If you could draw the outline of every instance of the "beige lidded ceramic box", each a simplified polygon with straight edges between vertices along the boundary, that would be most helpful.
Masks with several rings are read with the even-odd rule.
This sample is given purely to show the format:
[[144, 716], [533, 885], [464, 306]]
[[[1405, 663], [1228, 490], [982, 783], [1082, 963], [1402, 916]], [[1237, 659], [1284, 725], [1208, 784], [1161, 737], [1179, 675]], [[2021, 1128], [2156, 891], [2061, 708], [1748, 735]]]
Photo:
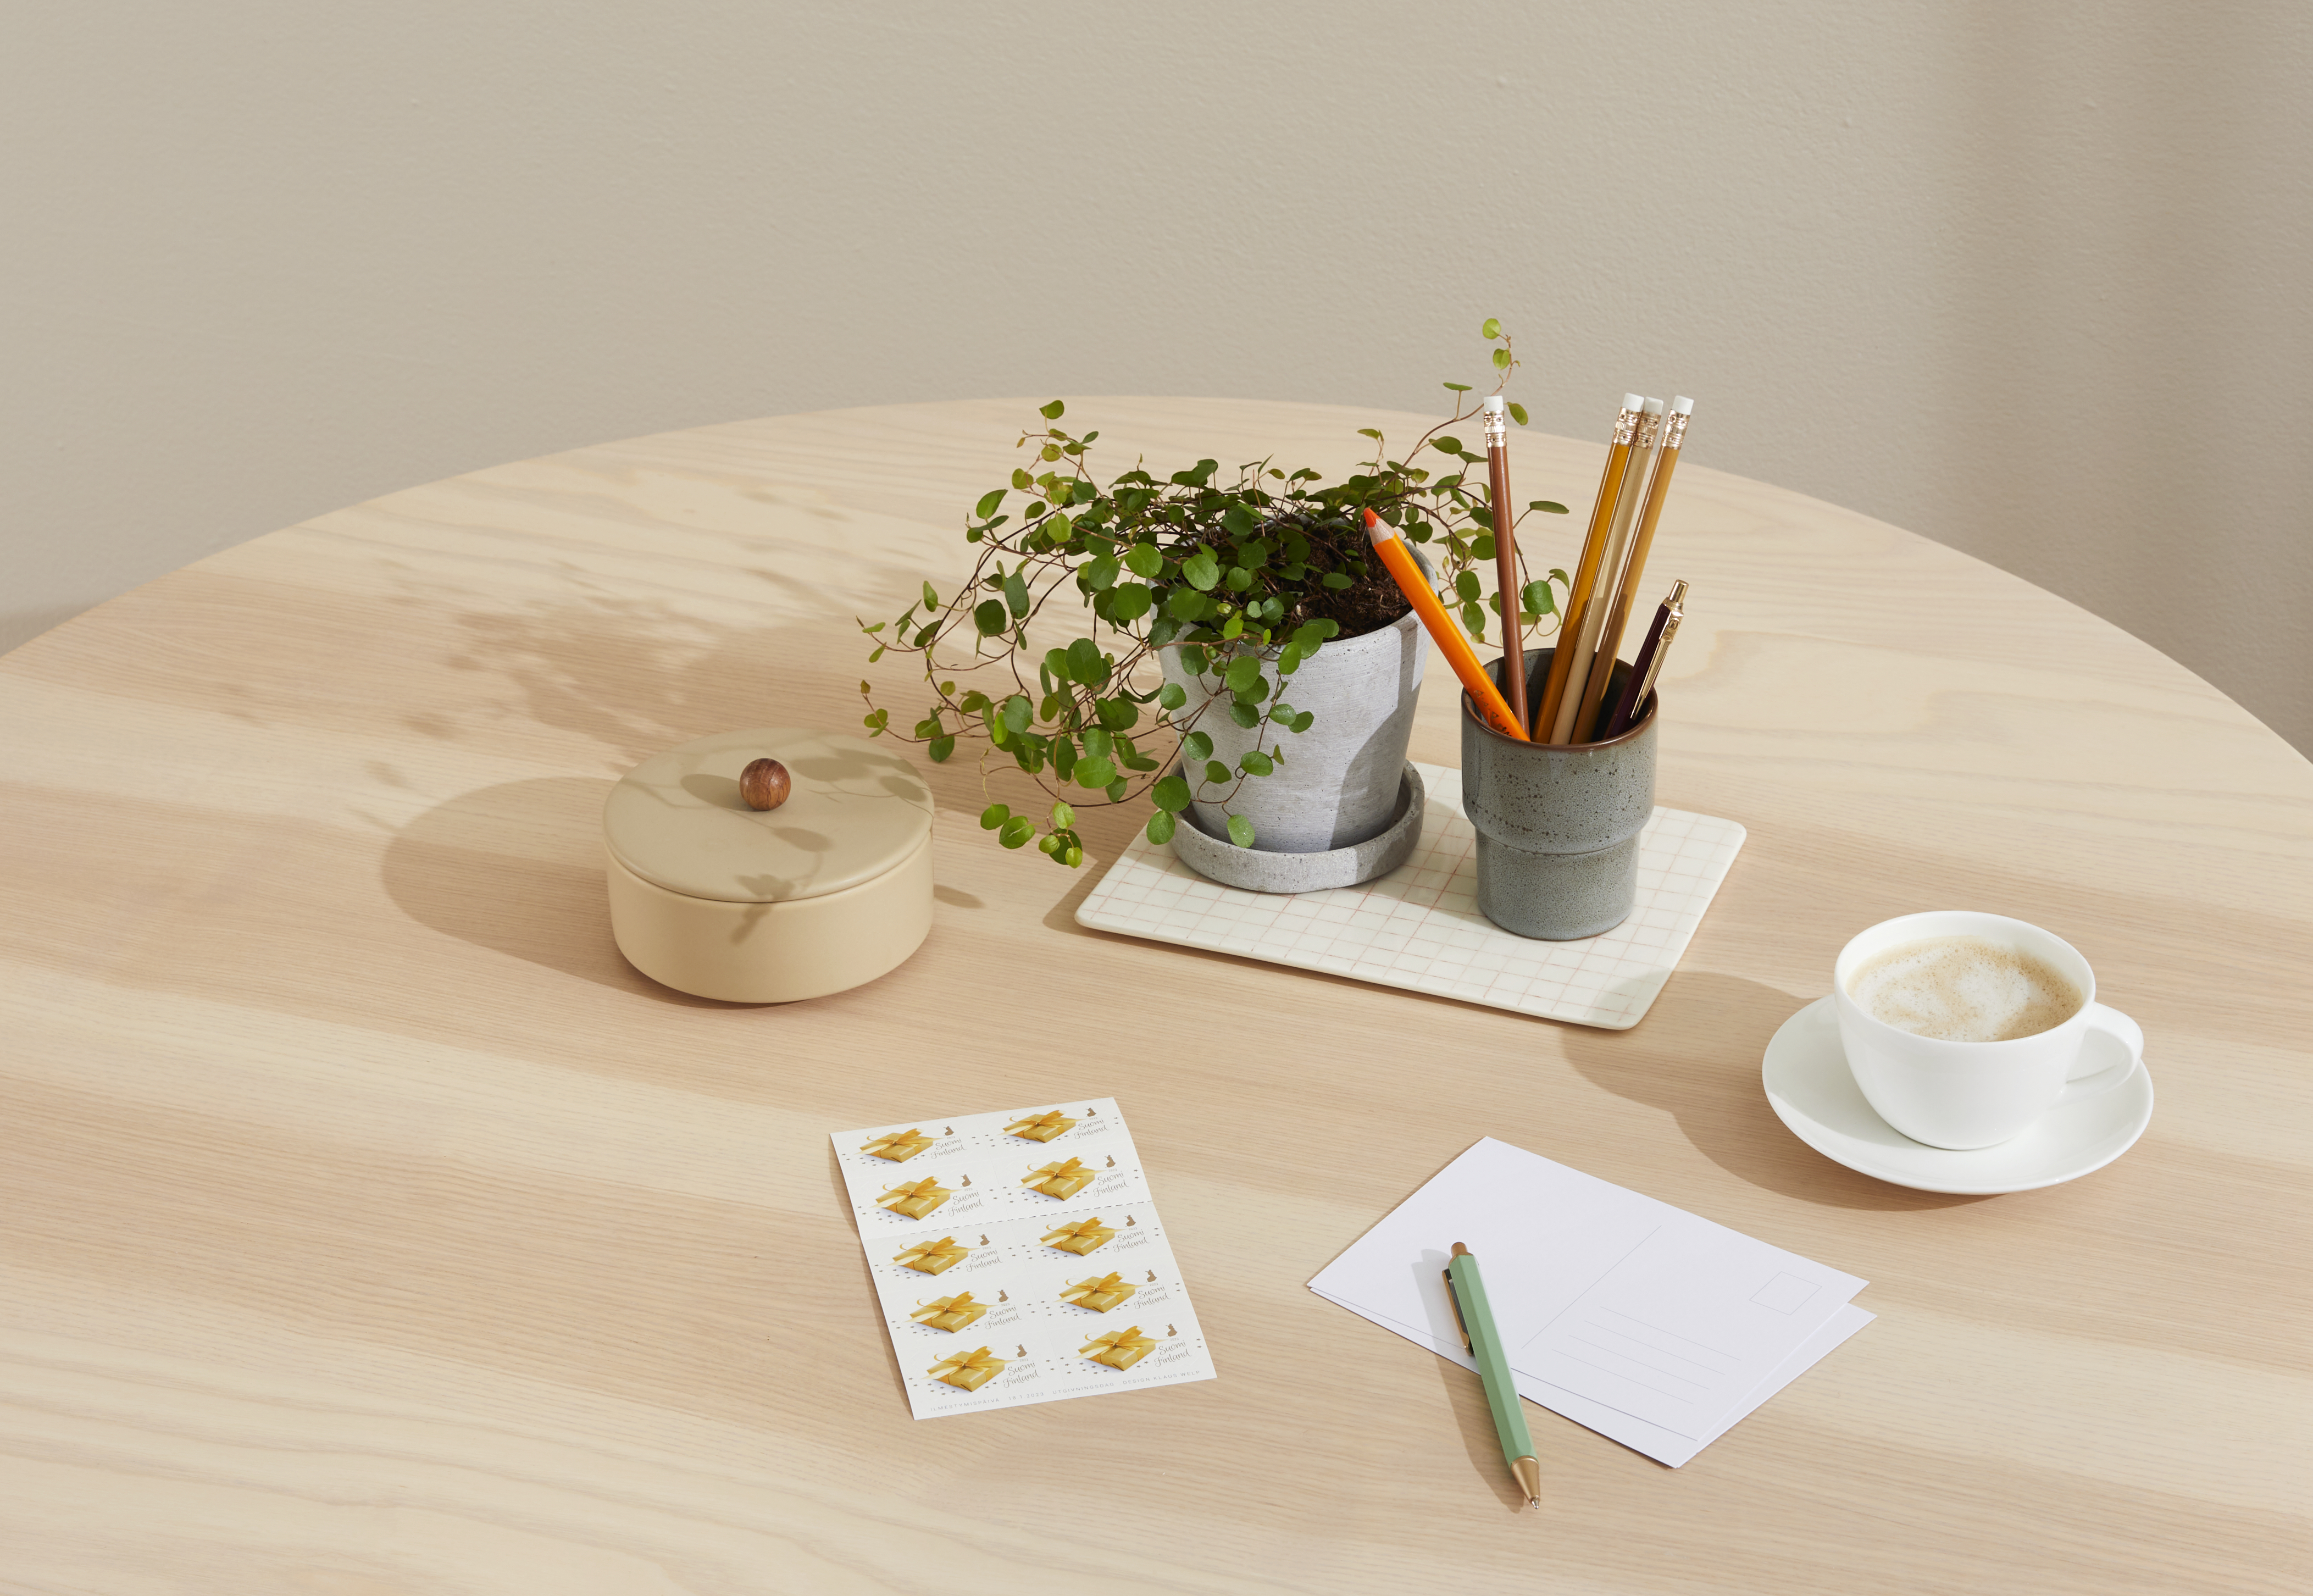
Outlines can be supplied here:
[[[655, 981], [694, 995], [736, 1002], [782, 1002], [819, 996], [864, 983], [898, 966], [922, 943], [932, 920], [931, 794], [905, 757], [857, 738], [787, 727], [721, 733], [683, 745], [638, 763], [614, 788], [603, 809], [606, 869], [613, 935], [626, 958]], [[789, 772], [789, 795], [773, 809], [752, 810], [741, 794], [741, 772], [759, 757], [778, 760]]]

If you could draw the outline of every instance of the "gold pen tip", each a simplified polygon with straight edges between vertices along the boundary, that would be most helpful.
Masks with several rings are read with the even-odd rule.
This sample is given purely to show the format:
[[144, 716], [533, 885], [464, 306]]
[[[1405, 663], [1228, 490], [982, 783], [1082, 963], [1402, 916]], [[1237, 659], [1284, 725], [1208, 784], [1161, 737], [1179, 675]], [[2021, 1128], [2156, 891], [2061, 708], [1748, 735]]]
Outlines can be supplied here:
[[1531, 1456], [1524, 1456], [1513, 1461], [1512, 1467], [1515, 1477], [1528, 1500], [1528, 1508], [1538, 1510], [1541, 1499], [1541, 1476], [1538, 1461]]
[[1452, 1257], [1467, 1256], [1470, 1250], [1464, 1242], [1457, 1241], [1452, 1244], [1451, 1250]]

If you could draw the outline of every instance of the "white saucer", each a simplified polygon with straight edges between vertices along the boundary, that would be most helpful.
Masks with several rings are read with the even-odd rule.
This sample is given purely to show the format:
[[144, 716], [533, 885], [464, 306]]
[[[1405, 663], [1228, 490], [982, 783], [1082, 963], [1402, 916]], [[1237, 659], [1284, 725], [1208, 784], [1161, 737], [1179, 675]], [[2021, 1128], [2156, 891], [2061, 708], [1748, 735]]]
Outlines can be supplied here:
[[2110, 1164], [2136, 1142], [2149, 1123], [2155, 1098], [2149, 1074], [2141, 1063], [2123, 1085], [2052, 1110], [2020, 1135], [1993, 1147], [1969, 1151], [1946, 1151], [1914, 1142], [1889, 1127], [1870, 1107], [1851, 1077], [1840, 1040], [1833, 1000], [1828, 995], [1791, 1016], [1768, 1043], [1762, 1076], [1769, 1104], [1792, 1133], [1816, 1151], [1860, 1173], [1899, 1186], [1938, 1193], [1976, 1195], [2025, 1191], [2070, 1181]]

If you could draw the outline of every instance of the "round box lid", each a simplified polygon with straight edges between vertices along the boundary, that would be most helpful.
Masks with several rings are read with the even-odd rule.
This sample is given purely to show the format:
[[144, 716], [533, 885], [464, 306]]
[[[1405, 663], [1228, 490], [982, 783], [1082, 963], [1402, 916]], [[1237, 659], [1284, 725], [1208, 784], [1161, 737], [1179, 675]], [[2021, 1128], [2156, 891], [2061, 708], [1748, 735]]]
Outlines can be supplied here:
[[[905, 860], [929, 833], [932, 796], [906, 758], [857, 738], [791, 727], [726, 732], [688, 743], [642, 762], [616, 784], [604, 807], [604, 833], [609, 850], [633, 873], [675, 894], [727, 902], [768, 903], [825, 895], [881, 876]], [[738, 776], [753, 759], [769, 756], [785, 764], [791, 777], [790, 796], [773, 810], [753, 811], [741, 797]]]

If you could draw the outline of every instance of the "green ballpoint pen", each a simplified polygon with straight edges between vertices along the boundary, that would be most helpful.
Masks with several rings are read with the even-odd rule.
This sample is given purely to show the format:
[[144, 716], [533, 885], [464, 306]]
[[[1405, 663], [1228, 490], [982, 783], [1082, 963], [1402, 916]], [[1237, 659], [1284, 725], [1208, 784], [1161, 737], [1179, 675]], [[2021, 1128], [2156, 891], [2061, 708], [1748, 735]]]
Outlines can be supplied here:
[[1443, 1272], [1465, 1346], [1471, 1351], [1486, 1393], [1506, 1461], [1532, 1508], [1540, 1507], [1541, 1474], [1501, 1339], [1492, 1318], [1477, 1260], [1464, 1243], [1454, 1242], [1448, 1268]]

